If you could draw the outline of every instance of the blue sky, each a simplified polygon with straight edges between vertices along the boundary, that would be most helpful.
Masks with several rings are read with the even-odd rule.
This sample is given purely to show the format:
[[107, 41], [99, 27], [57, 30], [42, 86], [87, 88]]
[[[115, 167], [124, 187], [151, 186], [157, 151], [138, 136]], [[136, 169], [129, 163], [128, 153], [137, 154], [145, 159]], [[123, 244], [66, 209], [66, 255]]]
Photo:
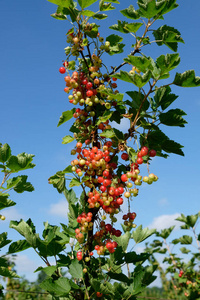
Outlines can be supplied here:
[[[64, 49], [67, 45], [65, 35], [70, 27], [67, 21], [59, 21], [52, 18], [50, 14], [55, 12], [57, 6], [45, 0], [19, 0], [21, 1], [11, 0], [1, 2], [0, 34], [1, 38], [0, 59], [0, 71], [1, 135], [0, 142], [10, 144], [14, 155], [23, 152], [35, 154], [34, 162], [37, 166], [32, 170], [22, 173], [29, 175], [29, 179], [35, 187], [34, 193], [12, 194], [11, 199], [17, 202], [17, 206], [3, 211], [8, 220], [1, 222], [1, 231], [8, 231], [10, 238], [15, 240], [21, 237], [9, 228], [9, 219], [19, 220], [22, 216], [26, 221], [30, 216], [41, 234], [44, 220], [54, 224], [67, 221], [67, 209], [64, 197], [48, 184], [48, 178], [59, 170], [64, 169], [70, 162], [69, 153], [72, 145], [62, 145], [62, 137], [68, 134], [68, 123], [57, 128], [57, 123], [62, 112], [71, 108], [65, 93], [63, 76], [57, 71], [65, 58]], [[199, 135], [200, 88], [185, 88], [172, 87], [173, 92], [180, 96], [172, 108], [182, 108], [187, 114], [186, 119], [188, 123], [185, 128], [162, 128], [167, 135], [184, 146], [185, 157], [180, 157], [172, 154], [167, 160], [160, 158], [153, 159], [150, 170], [160, 178], [154, 185], [141, 187], [139, 196], [134, 200], [133, 209], [137, 214], [136, 224], [146, 226], [171, 226], [173, 220], [179, 213], [194, 214], [200, 210], [199, 199], [200, 190], [199, 177], [199, 161], [198, 157], [200, 144]], [[177, 0], [180, 6], [165, 17], [165, 22], [170, 26], [177, 28], [181, 33], [186, 44], [179, 44], [179, 51], [181, 58], [181, 63], [176, 71], [180, 73], [190, 69], [195, 69], [196, 75], [200, 75], [200, 61], [199, 50], [200, 46], [199, 29], [199, 20], [200, 2], [195, 0]], [[28, 250], [19, 256], [18, 265], [20, 274], [26, 274], [30, 279], [35, 278], [27, 269], [28, 265], [32, 263], [32, 268], [36, 268], [40, 263], [32, 251]], [[108, 25], [115, 24], [121, 15], [114, 10], [109, 13], [111, 18], [102, 22], [101, 37], [115, 32], [106, 29]], [[150, 46], [143, 50], [146, 54], [155, 58], [164, 53], [171, 52], [165, 46], [161, 47]], [[111, 57], [107, 55], [105, 59], [106, 66], [110, 66], [113, 57], [113, 67], [123, 60], [123, 55]], [[123, 9], [132, 4], [136, 6], [136, 1], [122, 1], [118, 8]], [[123, 85], [119, 85], [120, 91], [124, 92]], [[157, 27], [164, 23], [160, 21]], [[125, 131], [126, 124], [122, 124]]]

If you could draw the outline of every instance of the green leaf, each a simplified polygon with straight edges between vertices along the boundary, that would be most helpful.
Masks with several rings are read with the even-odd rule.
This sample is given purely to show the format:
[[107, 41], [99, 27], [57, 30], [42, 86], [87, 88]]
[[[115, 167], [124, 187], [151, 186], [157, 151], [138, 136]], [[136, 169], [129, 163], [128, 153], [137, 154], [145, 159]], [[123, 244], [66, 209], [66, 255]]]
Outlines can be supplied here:
[[180, 144], [172, 140], [165, 140], [162, 144], [162, 148], [165, 152], [170, 153], [174, 153], [179, 155], [184, 156], [184, 154], [181, 148], [182, 148], [184, 147]]
[[124, 140], [124, 136], [123, 132], [115, 128], [113, 128], [114, 133], [118, 140]]
[[54, 184], [52, 185], [57, 189], [59, 193], [62, 193], [65, 187], [66, 180], [65, 179], [65, 174], [61, 171], [58, 172], [54, 175], [49, 178], [48, 181], [50, 184]]
[[69, 7], [72, 5], [73, 5], [73, 1], [71, 0], [46, 0], [57, 5], [61, 5], [60, 6], [68, 8]]
[[66, 144], [70, 143], [76, 139], [74, 138], [69, 135], [68, 135], [64, 137], [63, 138], [62, 144]]
[[99, 14], [97, 13], [92, 16], [95, 20], [96, 19], [101, 20], [106, 18], [109, 17], [105, 14]]
[[162, 239], [167, 239], [175, 227], [176, 226], [172, 226], [166, 229], [161, 230], [161, 232], [156, 234], [158, 236], [164, 238]]
[[185, 247], [181, 247], [183, 248], [180, 248], [180, 251], [184, 254], [189, 254], [187, 253], [192, 252]]
[[92, 17], [95, 13], [95, 12], [88, 10], [84, 10], [80, 13], [85, 16]]
[[166, 2], [166, 6], [164, 8], [161, 12], [162, 15], [167, 13], [176, 8], [179, 6], [176, 2], [176, 0], [167, 0]]
[[74, 108], [71, 110], [63, 112], [61, 116], [60, 117], [57, 127], [58, 127], [64, 123], [72, 118], [75, 111], [75, 108]]
[[103, 116], [100, 116], [98, 122], [97, 120], [97, 125], [98, 125], [103, 122], [103, 123], [110, 119], [113, 113], [114, 112], [106, 111], [103, 113]]
[[70, 182], [69, 187], [80, 186], [81, 184], [80, 180], [76, 178], [73, 178]]
[[184, 42], [180, 35], [180, 32], [176, 29], [172, 27], [165, 25], [164, 25], [153, 31], [153, 34], [156, 40], [157, 45], [161, 46], [161, 45], [165, 44], [167, 46], [172, 50], [176, 52], [178, 47], [178, 42], [180, 42], [184, 43]]
[[141, 225], [137, 227], [135, 231], [133, 231], [131, 236], [134, 240], [136, 243], [140, 243], [152, 235], [156, 232], [156, 229], [142, 228], [142, 225]]
[[27, 180], [28, 176], [24, 175], [20, 176], [18, 177], [20, 177], [20, 181], [18, 182], [14, 188], [14, 191], [18, 193], [23, 193], [25, 191], [31, 192], [34, 191], [34, 188], [30, 182], [27, 182]]
[[79, 12], [75, 7], [73, 1], [72, 2], [72, 3], [68, 8], [60, 6], [58, 6], [56, 13], [50, 15], [54, 18], [60, 20], [67, 20], [67, 15], [71, 15], [70, 16], [72, 20], [72, 22], [75, 22]]
[[127, 231], [124, 235], [122, 235], [119, 237], [117, 237], [113, 236], [113, 240], [115, 240], [118, 244], [118, 245], [122, 247], [123, 251], [126, 251], [127, 247], [128, 247], [129, 241], [131, 237], [131, 233]]
[[62, 172], [65, 173], [73, 173], [72, 168], [72, 167], [70, 164], [69, 166], [65, 168]]
[[172, 243], [176, 244], [177, 243], [186, 244], [190, 245], [188, 244], [192, 244], [193, 238], [192, 237], [187, 235], [184, 235], [178, 239], [173, 240]]
[[136, 86], [140, 88], [142, 87], [150, 80], [151, 76], [151, 72], [150, 70], [148, 71], [142, 75], [138, 74], [135, 74], [133, 75], [125, 71], [120, 71], [120, 73], [116, 73], [110, 77], [114, 77], [127, 82], [135, 84]]
[[138, 262], [142, 262], [146, 261], [149, 257], [149, 254], [148, 253], [144, 253], [138, 254], [136, 252], [132, 251], [132, 252], [125, 253], [125, 261], [127, 264], [130, 263], [136, 264]]
[[123, 273], [119, 273], [109, 272], [105, 274], [108, 275], [110, 278], [121, 282], [130, 283], [130, 279], [125, 275]]
[[139, 12], [134, 9], [133, 5], [130, 5], [129, 7], [125, 9], [120, 11], [124, 16], [128, 18], [133, 19], [135, 20], [140, 18], [140, 16]]
[[8, 236], [7, 232], [4, 232], [0, 234], [0, 248], [2, 248], [11, 242], [12, 241], [7, 239], [7, 234]]
[[[127, 91], [126, 93], [131, 97], [132, 101], [128, 101], [125, 103], [129, 105], [133, 108], [137, 110], [139, 109], [141, 104], [143, 101], [145, 97], [141, 92], [133, 91]], [[146, 99], [143, 104], [143, 105], [141, 109], [141, 111], [145, 111], [148, 110], [149, 106], [149, 103], [147, 99]]]
[[91, 38], [96, 38], [98, 34], [98, 27], [100, 26], [94, 23], [92, 23], [91, 22], [90, 27], [85, 26], [83, 29], [84, 29], [85, 34]]
[[40, 267], [35, 270], [35, 272], [42, 271], [49, 276], [52, 276], [58, 268], [56, 267], [58, 266], [50, 266], [46, 267]]
[[125, 25], [129, 23], [127, 22], [118, 20], [118, 24], [115, 24], [109, 27], [109, 29], [111, 29], [122, 32], [123, 33], [129, 33], [129, 32], [126, 28], [125, 30]]
[[183, 222], [188, 226], [193, 228], [195, 225], [198, 219], [198, 214], [193, 215], [189, 215], [185, 217], [182, 213], [181, 216], [175, 219], [181, 222]]
[[21, 235], [25, 237], [26, 241], [35, 249], [37, 245], [37, 237], [35, 233], [34, 233], [32, 228], [28, 223], [23, 220], [18, 221], [20, 222], [16, 221], [11, 221], [9, 227], [14, 229], [20, 233]]
[[128, 55], [128, 58], [125, 58], [124, 61], [136, 67], [140, 71], [144, 73], [149, 69], [151, 68], [151, 60], [144, 56], [143, 57], [139, 56], [134, 56]]
[[129, 30], [127, 31], [132, 32], [136, 33], [143, 24], [143, 23], [136, 22], [134, 23], [129, 23], [124, 26], [124, 29]]
[[161, 113], [159, 116], [160, 122], [165, 125], [170, 126], [174, 126], [185, 127], [184, 123], [185, 124], [187, 124], [187, 121], [181, 117], [184, 115], [186, 115], [186, 113], [180, 109], [172, 109], [165, 113]]
[[171, 89], [168, 85], [167, 87], [162, 87], [156, 90], [155, 93], [154, 99], [157, 105], [157, 106], [161, 106], [162, 110], [165, 110], [169, 105], [175, 101], [178, 97], [177, 95], [171, 93]]
[[200, 77], [196, 76], [195, 75], [195, 71], [193, 70], [189, 70], [182, 73], [176, 73], [175, 78], [173, 82], [173, 84], [174, 84], [181, 87], [196, 87], [200, 86]]
[[10, 156], [10, 158], [8, 160], [6, 165], [13, 173], [16, 172], [35, 167], [35, 163], [34, 165], [32, 162], [34, 155], [25, 153], [21, 153], [16, 156]]
[[177, 67], [180, 62], [180, 57], [178, 53], [174, 53], [176, 54], [172, 54], [162, 55], [157, 58], [156, 63], [159, 68], [161, 71], [160, 75], [162, 76], [162, 75], [166, 74], [173, 69]]
[[72, 276], [74, 278], [78, 279], [83, 278], [83, 271], [82, 266], [78, 261], [77, 259], [74, 259], [70, 265], [69, 268], [69, 272]]
[[69, 293], [71, 289], [71, 286], [69, 282], [69, 279], [65, 277], [62, 277], [57, 280], [53, 280], [52, 278], [49, 278], [43, 281], [40, 285], [40, 287], [48, 292], [53, 295], [55, 295], [59, 297], [65, 297], [69, 296]]
[[2, 209], [16, 205], [17, 204], [13, 201], [7, 198], [10, 196], [7, 194], [3, 194], [1, 195], [0, 196], [0, 210], [2, 210]]
[[115, 135], [115, 134], [113, 129], [108, 129], [104, 130], [102, 133], [98, 134], [103, 137], [109, 138], [110, 139], [116, 136]]
[[113, 34], [109, 35], [107, 38], [106, 36], [106, 41], [109, 41], [111, 46], [113, 46], [121, 42], [123, 39], [121, 36]]
[[8, 267], [4, 267], [0, 266], [0, 274], [2, 277], [13, 278], [18, 278], [21, 276], [19, 276], [13, 271], [8, 269]]
[[152, 0], [148, 1], [139, 0], [138, 3], [139, 9], [140, 7], [139, 12], [142, 16], [147, 18], [149, 19], [154, 17], [160, 13], [164, 8], [166, 4], [166, 0], [161, 0], [156, 2], [156, 0]]
[[107, 11], [115, 9], [115, 8], [113, 5], [112, 7], [112, 3], [106, 3], [108, 2], [104, 3], [106, 1], [104, 0], [100, 0], [99, 3], [99, 10], [102, 11]]
[[8, 254], [10, 254], [20, 252], [25, 250], [31, 247], [31, 245], [25, 240], [18, 240], [18, 241], [11, 243], [10, 247], [9, 245]]
[[4, 163], [5, 162], [8, 160], [11, 155], [11, 149], [9, 145], [7, 144], [3, 144], [5, 145], [0, 145], [0, 162]]
[[96, 2], [98, 1], [96, 0], [78, 0], [78, 2], [81, 8], [83, 9], [91, 5]]

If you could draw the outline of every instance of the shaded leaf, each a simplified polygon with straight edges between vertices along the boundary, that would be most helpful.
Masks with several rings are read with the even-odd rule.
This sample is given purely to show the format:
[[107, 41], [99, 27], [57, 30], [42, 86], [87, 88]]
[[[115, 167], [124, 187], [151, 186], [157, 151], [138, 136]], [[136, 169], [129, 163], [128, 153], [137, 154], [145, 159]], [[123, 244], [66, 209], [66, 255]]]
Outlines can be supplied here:
[[162, 110], [165, 110], [169, 105], [175, 101], [178, 97], [177, 95], [171, 93], [171, 89], [168, 85], [167, 87], [162, 87], [156, 90], [155, 93], [154, 99], [157, 105], [160, 106], [161, 106]]
[[0, 196], [0, 210], [5, 209], [3, 208], [10, 207], [15, 205], [17, 204], [13, 201], [7, 198], [10, 196], [7, 194], [3, 194], [1, 195]]
[[165, 25], [164, 25], [153, 31], [153, 34], [157, 42], [155, 43], [160, 46], [164, 44], [170, 48], [172, 50], [176, 52], [178, 47], [178, 42], [180, 42], [184, 43], [183, 39], [181, 37], [180, 32], [176, 29], [172, 27]]
[[40, 285], [40, 287], [48, 292], [53, 295], [59, 296], [61, 297], [68, 296], [71, 289], [71, 286], [69, 282], [69, 279], [65, 277], [62, 277], [57, 280], [53, 280], [52, 278], [49, 278], [43, 281]]
[[18, 240], [18, 241], [11, 243], [10, 247], [9, 245], [8, 254], [10, 254], [20, 252], [25, 250], [31, 247], [31, 245], [25, 240]]
[[173, 84], [174, 84], [181, 87], [196, 87], [200, 86], [200, 77], [196, 76], [194, 70], [189, 70], [182, 73], [176, 73], [175, 78], [173, 82]]
[[24, 152], [24, 153], [19, 154], [16, 156], [10, 156], [10, 158], [8, 160], [6, 165], [13, 173], [16, 172], [27, 169], [35, 167], [35, 163], [34, 165], [32, 162], [34, 155], [30, 154], [28, 154]]
[[11, 149], [9, 145], [7, 144], [3, 144], [5, 145], [0, 145], [0, 162], [4, 163], [5, 162], [8, 160], [11, 155]]
[[96, 2], [98, 1], [96, 0], [78, 0], [78, 2], [82, 9], [83, 9], [91, 5]]
[[73, 178], [70, 182], [69, 187], [80, 186], [81, 184], [80, 180], [76, 179], [78, 178]]
[[185, 124], [187, 124], [187, 121], [181, 117], [187, 114], [186, 113], [180, 109], [172, 109], [165, 113], [161, 113], [159, 116], [160, 122], [165, 125], [170, 126], [174, 126], [185, 127], [184, 123]]
[[158, 1], [154, 0], [148, 1], [138, 0], [139, 12], [141, 15], [149, 19], [154, 17], [160, 13], [164, 8], [166, 4], [166, 0], [160, 0]]

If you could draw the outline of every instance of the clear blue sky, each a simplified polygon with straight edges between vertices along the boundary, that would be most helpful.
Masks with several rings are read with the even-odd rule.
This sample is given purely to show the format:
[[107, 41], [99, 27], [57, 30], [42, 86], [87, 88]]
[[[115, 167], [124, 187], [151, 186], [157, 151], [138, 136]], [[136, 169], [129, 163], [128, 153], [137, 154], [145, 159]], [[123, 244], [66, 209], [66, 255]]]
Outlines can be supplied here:
[[[64, 197], [48, 184], [48, 178], [59, 170], [64, 169], [70, 162], [69, 153], [72, 145], [62, 145], [62, 137], [68, 134], [68, 124], [57, 127], [58, 120], [62, 112], [71, 108], [66, 95], [63, 91], [64, 81], [58, 70], [65, 58], [64, 49], [66, 45], [66, 32], [70, 28], [67, 21], [59, 21], [52, 18], [50, 14], [55, 12], [57, 6], [45, 0], [19, 0], [21, 1], [11, 0], [1, 2], [0, 34], [1, 38], [0, 59], [0, 77], [1, 129], [0, 142], [10, 144], [14, 155], [23, 152], [35, 154], [34, 162], [37, 166], [32, 170], [22, 173], [29, 175], [29, 179], [35, 187], [34, 193], [13, 194], [11, 199], [17, 202], [16, 207], [3, 211], [8, 220], [1, 223], [1, 232], [8, 230], [9, 218], [20, 220], [22, 216], [26, 221], [30, 216], [41, 234], [43, 221], [48, 221], [53, 224], [58, 224], [67, 220], [63, 214]], [[186, 118], [188, 125], [184, 128], [169, 128], [163, 129], [170, 137], [184, 146], [185, 157], [180, 157], [172, 154], [167, 160], [155, 157], [150, 170], [160, 178], [155, 184], [140, 189], [140, 194], [134, 201], [133, 209], [137, 214], [136, 224], [146, 226], [152, 224], [158, 216], [157, 222], [163, 223], [162, 215], [169, 215], [165, 220], [169, 220], [169, 226], [174, 215], [179, 213], [194, 214], [200, 210], [199, 199], [200, 190], [199, 177], [199, 149], [200, 145], [199, 134], [200, 88], [188, 89], [172, 87], [174, 93], [178, 94], [179, 98], [173, 108], [179, 107], [188, 114]], [[196, 69], [196, 75], [200, 75], [200, 51], [199, 22], [200, 2], [195, 0], [177, 0], [180, 6], [165, 17], [166, 24], [179, 29], [186, 44], [179, 44], [179, 52], [182, 59], [177, 71], [180, 72], [191, 69]], [[110, 11], [111, 20], [102, 22], [101, 35], [105, 37], [108, 33], [107, 26], [115, 23], [122, 16], [115, 11]], [[171, 51], [164, 46], [160, 47], [148, 46], [145, 50], [149, 56], [155, 57]], [[136, 6], [136, 1], [122, 1], [121, 5], [116, 7], [122, 9], [132, 4]], [[15, 239], [22, 238], [9, 228], [9, 237]], [[30, 259], [37, 260], [28, 250], [22, 260]], [[122, 61], [123, 55], [115, 57], [114, 66]], [[110, 67], [112, 57], [107, 55], [105, 62]], [[109, 34], [115, 33], [109, 29]]]

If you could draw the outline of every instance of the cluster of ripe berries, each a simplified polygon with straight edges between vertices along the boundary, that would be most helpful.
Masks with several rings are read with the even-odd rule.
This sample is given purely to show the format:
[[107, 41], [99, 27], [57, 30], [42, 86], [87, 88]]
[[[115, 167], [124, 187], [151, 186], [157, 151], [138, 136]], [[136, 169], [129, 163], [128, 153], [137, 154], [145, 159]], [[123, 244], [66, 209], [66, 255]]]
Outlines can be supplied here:
[[[72, 76], [65, 76], [65, 80], [66, 86], [64, 90], [68, 93], [72, 91], [68, 98], [70, 103], [77, 105], [84, 106], [84, 109], [77, 108], [74, 113], [75, 123], [80, 131], [80, 139], [76, 134], [75, 138], [84, 142], [84, 147], [82, 142], [77, 142], [76, 147], [70, 153], [78, 157], [71, 162], [72, 170], [80, 179], [84, 186], [90, 188], [87, 199], [89, 211], [88, 213], [83, 212], [78, 216], [77, 221], [80, 227], [75, 229], [76, 238], [80, 245], [84, 245], [86, 234], [93, 230], [94, 222], [97, 222], [97, 231], [93, 235], [94, 245], [98, 255], [104, 255], [105, 251], [114, 252], [117, 246], [116, 242], [112, 240], [113, 236], [119, 237], [122, 233], [113, 227], [113, 223], [118, 220], [114, 215], [119, 213], [120, 207], [124, 201], [123, 196], [127, 198], [138, 195], [138, 189], [135, 187], [142, 184], [142, 180], [150, 184], [158, 179], [153, 173], [143, 177], [140, 174], [139, 166], [150, 158], [156, 156], [156, 151], [152, 149], [150, 150], [146, 147], [142, 147], [137, 156], [136, 162], [131, 164], [128, 171], [119, 177], [116, 171], [117, 167], [117, 163], [112, 160], [112, 155], [118, 152], [117, 146], [113, 148], [113, 142], [101, 136], [101, 143], [96, 140], [95, 146], [91, 147], [91, 133], [89, 128], [94, 126], [95, 109], [92, 107], [99, 104], [104, 105], [107, 110], [117, 105], [110, 94], [105, 93], [106, 83], [111, 90], [116, 88], [117, 84], [110, 79], [105, 77], [100, 73], [101, 61], [96, 55], [92, 55], [93, 65], [89, 69], [89, 73], [79, 72], [73, 72]], [[136, 226], [133, 222], [137, 214], [129, 212], [123, 216], [124, 224], [129, 231]], [[99, 216], [95, 213], [100, 209], [109, 214], [112, 224], [106, 224], [103, 220], [99, 222]], [[111, 129], [108, 120], [95, 125], [96, 135], [99, 130]], [[77, 252], [77, 259], [82, 261], [83, 257], [87, 262], [90, 258], [83, 250]], [[124, 152], [121, 155], [121, 159], [127, 161], [129, 157], [128, 153]], [[58, 70], [63, 74], [66, 72], [66, 64]], [[91, 251], [90, 255], [94, 254]]]

